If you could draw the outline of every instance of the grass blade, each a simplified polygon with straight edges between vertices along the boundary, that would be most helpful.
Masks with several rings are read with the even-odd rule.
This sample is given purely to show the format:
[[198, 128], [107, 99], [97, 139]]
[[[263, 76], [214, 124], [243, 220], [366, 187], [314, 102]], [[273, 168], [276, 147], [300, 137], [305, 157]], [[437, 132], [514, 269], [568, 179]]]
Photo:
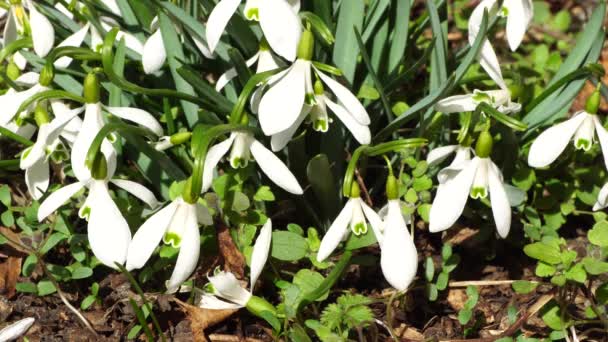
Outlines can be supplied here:
[[354, 77], [357, 64], [357, 57], [359, 54], [359, 50], [355, 35], [354, 29], [361, 31], [365, 12], [365, 0], [349, 0], [349, 2], [343, 1], [340, 7], [336, 33], [336, 41], [333, 52], [333, 61], [335, 65], [341, 69], [346, 79], [352, 84], [354, 80]]

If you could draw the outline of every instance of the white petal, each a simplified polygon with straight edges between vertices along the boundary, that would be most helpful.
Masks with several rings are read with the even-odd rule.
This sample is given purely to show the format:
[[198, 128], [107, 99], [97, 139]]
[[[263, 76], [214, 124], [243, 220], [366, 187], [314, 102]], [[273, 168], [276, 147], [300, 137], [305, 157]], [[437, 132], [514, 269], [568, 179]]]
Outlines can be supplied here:
[[217, 165], [223, 156], [226, 155], [237, 135], [232, 133], [228, 139], [220, 143], [213, 146], [208, 150], [204, 164], [202, 188], [202, 192], [206, 192], [210, 188], [212, 184], [214, 171]]
[[262, 96], [258, 110], [259, 121], [264, 134], [268, 135], [274, 135], [289, 128], [297, 119], [304, 105], [305, 99], [305, 83], [306, 69], [310, 68], [310, 62], [307, 61], [297, 60], [281, 80], [272, 85], [268, 91]]
[[280, 67], [279, 64], [271, 52], [267, 50], [263, 50], [258, 53], [259, 55], [257, 63], [257, 66], [256, 73], [260, 73], [276, 69]]
[[357, 204], [353, 199], [349, 199], [330, 227], [325, 234], [321, 242], [317, 256], [317, 261], [321, 262], [331, 255], [331, 254], [342, 240], [345, 235], [348, 231], [348, 227], [353, 213], [353, 206]]
[[184, 222], [183, 235], [180, 246], [180, 250], [178, 256], [175, 267], [170, 279], [166, 283], [167, 293], [172, 293], [176, 292], [180, 285], [190, 276], [197, 266], [200, 252], [200, 236], [197, 219], [196, 210], [196, 206], [183, 203], [182, 205], [188, 205], [187, 210], [185, 212], [186, 217]]
[[144, 45], [143, 49], [142, 60], [143, 68], [145, 73], [148, 74], [154, 73], [161, 69], [166, 59], [166, 52], [162, 36], [160, 29], [158, 29], [150, 36]]
[[412, 282], [416, 274], [418, 263], [416, 247], [408, 231], [408, 228], [403, 217], [400, 204], [398, 200], [389, 200], [388, 207], [388, 211], [384, 225], [384, 235], [383, 242], [381, 246], [381, 266], [383, 274], [387, 281], [395, 288], [400, 291], [406, 290]]
[[300, 20], [298, 16], [287, 2], [283, 0], [265, 0], [259, 3], [259, 12], [260, 26], [268, 43], [273, 50], [279, 55], [290, 61], [294, 61], [296, 57], [296, 53], [302, 30]]
[[202, 308], [206, 309], [215, 310], [233, 310], [242, 308], [243, 306], [238, 304], [226, 302], [221, 300], [216, 297], [212, 295], [207, 295], [205, 294], [201, 296], [197, 305]]
[[31, 87], [37, 84], [38, 84], [40, 74], [36, 72], [26, 72], [18, 77], [15, 81], [18, 85], [27, 86], [27, 87]]
[[[35, 85], [29, 89], [23, 91], [15, 92], [8, 92], [0, 97], [0, 108], [2, 108], [2, 112], [0, 114], [0, 126], [3, 126], [9, 123], [16, 115], [22, 113], [17, 113], [22, 103], [29, 98], [34, 95], [47, 89], [46, 88], [38, 85]], [[31, 110], [28, 107], [24, 112]]]
[[601, 148], [606, 168], [608, 169], [608, 133], [605, 128], [604, 128], [597, 115], [592, 115], [593, 121], [594, 121], [595, 131], [596, 131]]
[[606, 208], [608, 205], [608, 183], [601, 188], [597, 200], [593, 208], [594, 211], [600, 210]]
[[[483, 43], [479, 57], [481, 66], [488, 74], [501, 88], [506, 89], [506, 85], [504, 81], [496, 53], [489, 41], [486, 38]], [[497, 2], [494, 0], [482, 1], [474, 10], [470, 17], [468, 26], [469, 30], [468, 38], [471, 45], [474, 43], [479, 31], [484, 12], [487, 9], [489, 13]]]
[[116, 263], [123, 265], [127, 257], [128, 250], [131, 239], [131, 233], [127, 222], [115, 203], [111, 198], [105, 181], [96, 180], [91, 183], [89, 195], [87, 199], [87, 203], [90, 207], [90, 213], [88, 221], [88, 239], [92, 250], [95, 256], [105, 265], [112, 268], [117, 269]]
[[327, 98], [326, 104], [329, 108], [338, 118], [353, 135], [356, 140], [362, 145], [369, 144], [371, 140], [371, 133], [368, 126], [361, 124], [342, 106], [331, 101]]
[[250, 148], [252, 154], [261, 170], [277, 185], [287, 191], [293, 194], [300, 195], [304, 193], [296, 178], [282, 161], [260, 143], [256, 140], [254, 140]]
[[31, 317], [23, 319], [9, 325], [1, 330], [0, 331], [0, 341], [10, 341], [15, 340], [24, 335], [27, 331], [34, 323], [35, 319]]
[[528, 0], [505, 0], [503, 6], [508, 9], [507, 24], [506, 28], [509, 45], [512, 51], [514, 51], [518, 48], [522, 41], [526, 31], [530, 24], [533, 14], [532, 2]]
[[370, 120], [369, 115], [361, 103], [353, 93], [347, 88], [330, 77], [324, 74], [319, 70], [315, 68], [316, 73], [324, 84], [326, 84], [337, 99], [356, 120], [360, 125], [370, 125]]
[[427, 156], [427, 163], [431, 166], [436, 165], [440, 163], [444, 160], [451, 154], [455, 152], [459, 146], [457, 145], [447, 145], [449, 146], [444, 146], [436, 148], [430, 151]]
[[212, 59], [214, 58], [212, 52], [204, 41], [196, 34], [194, 34], [190, 33], [194, 42], [196, 46], [203, 55], [205, 58]]
[[127, 180], [117, 179], [113, 179], [109, 181], [119, 187], [130, 193], [141, 200], [145, 203], [151, 208], [156, 208], [159, 204], [159, 203], [154, 194], [147, 188], [139, 183]]
[[489, 184], [490, 200], [495, 223], [499, 237], [506, 238], [510, 230], [511, 218], [511, 208], [508, 197], [504, 188], [502, 181], [497, 173], [498, 169], [494, 166], [489, 168], [488, 177]]
[[450, 113], [461, 112], [474, 111], [478, 105], [477, 101], [473, 100], [473, 94], [468, 94], [464, 95], [457, 95], [445, 98], [439, 101], [435, 106], [435, 110], [446, 114]]
[[[84, 120], [80, 131], [72, 148], [71, 157], [71, 166], [76, 177], [81, 181], [86, 181], [91, 177], [89, 168], [85, 165], [86, 156], [89, 148], [96, 135], [104, 125], [101, 115], [101, 104], [86, 104]], [[113, 174], [116, 164], [116, 153], [113, 147], [106, 138], [103, 141], [101, 151], [105, 155], [108, 165], [108, 175], [110, 179]]]
[[48, 216], [55, 211], [74, 195], [76, 193], [84, 187], [84, 183], [79, 182], [67, 185], [55, 191], [48, 196], [40, 205], [38, 209], [37, 217], [40, 222], [44, 220]]
[[141, 109], [129, 107], [104, 107], [105, 110], [111, 114], [120, 118], [134, 122], [150, 130], [159, 136], [163, 136], [163, 128], [153, 115], [146, 111]]
[[[80, 47], [82, 44], [86, 36], [90, 26], [90, 23], [88, 23], [79, 30], [68, 37], [56, 47], [63, 47], [67, 46]], [[58, 59], [54, 62], [54, 66], [60, 68], [67, 68], [71, 62], [72, 58], [65, 56]]]
[[14, 14], [14, 10], [11, 8], [8, 15], [3, 32], [2, 41], [3, 39], [3, 45], [6, 46], [12, 42], [18, 39], [19, 34], [18, 31], [18, 25]]
[[278, 151], [284, 148], [291, 140], [298, 128], [306, 118], [311, 110], [312, 106], [305, 104], [297, 120], [287, 129], [271, 136], [271, 147], [274, 152]]
[[230, 19], [237, 9], [242, 0], [221, 0], [214, 8], [211, 13], [207, 22], [206, 31], [206, 37], [210, 52], [214, 51]]
[[[218, 92], [225, 87], [225, 85], [229, 83], [233, 78], [237, 76], [237, 73], [235, 68], [230, 68], [223, 74], [219, 77], [216, 83], [215, 88]], [[257, 61], [260, 54], [259, 52], [252, 57], [246, 61], [246, 65], [250, 67]]]
[[359, 199], [362, 208], [364, 213], [367, 220], [371, 226], [375, 236], [380, 246], [382, 246], [384, 226], [382, 220], [378, 214], [363, 201], [364, 200]]
[[49, 20], [36, 9], [30, 0], [29, 5], [30, 25], [32, 34], [32, 38], [34, 50], [39, 57], [45, 57], [50, 51], [53, 48], [55, 35], [53, 27]]
[[578, 113], [572, 118], [564, 122], [558, 124], [541, 133], [532, 144], [529, 151], [528, 159], [528, 163], [530, 166], [538, 168], [547, 166], [553, 162], [563, 151], [567, 146], [576, 132], [578, 128], [588, 116], [586, 113]]
[[26, 169], [25, 174], [25, 179], [28, 190], [31, 195], [35, 200], [39, 200], [41, 198], [48, 188], [49, 182], [49, 164], [45, 159], [41, 159]]
[[143, 45], [138, 38], [131, 34], [126, 32], [121, 31], [120, 30], [115, 38], [119, 41], [124, 38], [125, 42], [125, 46], [142, 56], [144, 47]]
[[208, 277], [215, 290], [215, 295], [233, 303], [238, 304], [244, 307], [252, 296], [250, 292], [243, 288], [240, 283], [232, 273], [228, 272], [221, 272], [216, 275]]
[[127, 270], [139, 269], [144, 266], [160, 242], [168, 228], [171, 221], [177, 209], [178, 203], [174, 201], [167, 206], [156, 213], [147, 219], [134, 235], [128, 250], [126, 265]]
[[298, 13], [301, 7], [300, 0], [286, 0], [289, 5], [291, 6], [294, 13]]
[[430, 211], [430, 219], [429, 232], [438, 232], [450, 228], [460, 216], [468, 199], [472, 183], [473, 183], [480, 159], [475, 157], [471, 162], [467, 163], [466, 167], [456, 176], [449, 182], [444, 183], [441, 190], [437, 192]]
[[250, 278], [251, 290], [252, 292], [258, 278], [261, 273], [268, 258], [269, 253], [271, 244], [272, 232], [272, 223], [270, 217], [261, 229], [259, 235], [254, 244], [252, 253], [251, 257]]

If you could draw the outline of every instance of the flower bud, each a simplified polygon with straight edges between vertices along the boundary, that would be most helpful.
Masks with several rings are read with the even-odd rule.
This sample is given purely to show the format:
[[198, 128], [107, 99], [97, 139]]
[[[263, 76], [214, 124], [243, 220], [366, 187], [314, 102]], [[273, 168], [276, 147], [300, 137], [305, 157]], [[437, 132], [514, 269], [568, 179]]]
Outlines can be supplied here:
[[601, 82], [597, 87], [596, 89], [587, 99], [585, 107], [585, 111], [590, 114], [597, 114], [601, 101], [601, 96], [600, 92]]
[[90, 104], [99, 103], [100, 99], [100, 82], [96, 73], [91, 72], [87, 75], [85, 79], [83, 85], [84, 89], [84, 93], [85, 103]]
[[263, 298], [253, 295], [252, 295], [246, 305], [247, 310], [253, 314], [259, 317], [264, 318], [261, 316], [262, 312], [268, 311], [273, 314], [276, 314], [276, 308], [270, 303]]
[[317, 95], [323, 95], [324, 93], [324, 87], [321, 81], [320, 80], [316, 80], [316, 81], [314, 84], [314, 94]]
[[174, 134], [170, 137], [170, 141], [173, 146], [185, 143], [186, 142], [191, 139], [192, 133], [190, 132], [180, 132]]
[[398, 181], [396, 177], [390, 172], [387, 178], [386, 185], [386, 191], [387, 199], [390, 200], [394, 200], [399, 198], [399, 190]]
[[14, 61], [11, 60], [7, 66], [6, 71], [7, 75], [9, 78], [9, 79], [14, 81], [15, 80], [21, 75], [21, 72], [19, 68]]
[[51, 84], [54, 78], [54, 68], [52, 64], [47, 64], [42, 69], [40, 73], [39, 82], [40, 85], [47, 87]]
[[50, 121], [50, 117], [45, 107], [40, 103], [39, 102], [36, 106], [34, 113], [34, 117], [36, 124], [40, 127], [45, 124], [48, 124]]
[[519, 98], [523, 93], [523, 89], [522, 85], [518, 84], [511, 84], [513, 85], [509, 86], [509, 90], [511, 95], [511, 99], [514, 100]]
[[183, 189], [182, 196], [183, 200], [188, 203], [191, 204], [195, 204], [198, 200], [198, 196], [197, 194], [193, 194], [192, 187], [192, 177], [190, 177], [186, 182]]
[[359, 198], [360, 196], [360, 189], [358, 183], [355, 181], [353, 181], [351, 185], [350, 196], [350, 198]]
[[104, 180], [107, 176], [107, 162], [104, 154], [100, 152], [98, 152], [93, 162], [91, 169], [91, 174], [94, 179], [99, 180]]
[[308, 61], [312, 59], [313, 54], [314, 50], [314, 34], [309, 30], [304, 30], [300, 39], [297, 52], [297, 58]]
[[475, 150], [477, 156], [481, 158], [487, 158], [491, 155], [492, 151], [493, 143], [493, 138], [491, 134], [487, 131], [482, 131], [477, 140]]

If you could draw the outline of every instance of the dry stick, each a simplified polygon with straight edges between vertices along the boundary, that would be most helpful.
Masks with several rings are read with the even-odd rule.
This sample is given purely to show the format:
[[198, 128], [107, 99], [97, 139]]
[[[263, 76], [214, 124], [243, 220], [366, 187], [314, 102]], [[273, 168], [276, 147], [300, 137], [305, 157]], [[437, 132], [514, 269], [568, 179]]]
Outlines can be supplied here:
[[[447, 285], [451, 288], [455, 288], [473, 286], [491, 286], [510, 285], [516, 282], [518, 280], [491, 280], [485, 281], [452, 281]], [[533, 281], [529, 281], [530, 283], [537, 284], [541, 284], [541, 282]]]
[[221, 334], [210, 334], [209, 336], [209, 340], [211, 341], [224, 342], [263, 342], [263, 340], [248, 337], [242, 338], [238, 337], [240, 336]]
[[37, 263], [42, 269], [44, 273], [49, 279], [56, 289], [59, 296], [62, 301], [68, 308], [85, 326], [94, 336], [98, 337], [99, 335], [95, 330], [92, 325], [85, 316], [80, 313], [80, 311], [70, 304], [53, 275], [48, 271], [40, 253], [34, 249], [21, 243], [22, 242], [15, 241], [10, 237], [4, 234], [0, 234], [15, 248], [20, 247], [28, 251], [32, 254], [37, 257]]
[[362, 193], [364, 194], [367, 204], [371, 207], [373, 207], [373, 203], [365, 184], [357, 168], [355, 171], [356, 179], [357, 177], [357, 182], [360, 188]]

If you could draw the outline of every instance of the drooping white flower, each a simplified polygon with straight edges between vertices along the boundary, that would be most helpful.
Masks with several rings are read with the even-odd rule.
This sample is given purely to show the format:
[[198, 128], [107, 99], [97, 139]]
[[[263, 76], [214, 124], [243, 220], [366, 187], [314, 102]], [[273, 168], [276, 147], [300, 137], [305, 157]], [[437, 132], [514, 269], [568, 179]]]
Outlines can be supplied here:
[[488, 91], [474, 90], [473, 94], [459, 95], [448, 97], [439, 101], [435, 106], [435, 110], [445, 113], [467, 112], [475, 110], [479, 104], [483, 102], [488, 104], [495, 108], [500, 112], [504, 114], [518, 113], [521, 109], [521, 104], [511, 101], [511, 92], [506, 88]]
[[430, 151], [427, 157], [427, 162], [429, 166], [440, 164], [442, 162], [452, 154], [456, 155], [448, 167], [444, 168], [438, 172], [438, 179], [441, 185], [448, 179], [450, 178], [450, 173], [459, 172], [462, 168], [464, 164], [470, 160], [473, 151], [471, 147], [459, 145], [449, 145], [436, 148]]
[[214, 169], [222, 158], [231, 150], [229, 158], [230, 165], [234, 168], [239, 168], [246, 167], [250, 159], [254, 159], [264, 174], [279, 187], [291, 193], [299, 195], [304, 192], [295, 177], [284, 163], [261, 143], [255, 139], [251, 133], [241, 132], [233, 132], [226, 140], [211, 147], [208, 152], [205, 160], [202, 184], [203, 192], [208, 190], [212, 184]]
[[0, 126], [4, 126], [10, 123], [16, 116], [23, 117], [27, 116], [35, 107], [36, 103], [34, 103], [23, 111], [22, 113], [16, 113], [23, 102], [32, 96], [49, 89], [48, 85], [43, 85], [39, 83], [40, 75], [34, 72], [28, 72], [16, 78], [15, 83], [29, 88], [22, 91], [17, 91], [11, 88], [4, 94], [0, 96], [0, 107], [2, 110], [0, 113]]
[[213, 221], [206, 207], [197, 203], [191, 204], [179, 197], [147, 219], [135, 234], [129, 247], [126, 262], [126, 267], [129, 271], [143, 267], [161, 241], [180, 249], [175, 267], [170, 279], [166, 283], [168, 293], [176, 292], [181, 284], [187, 279], [194, 270], [198, 262], [200, 251], [200, 242], [199, 223], [206, 225], [211, 225]]
[[411, 235], [408, 230], [409, 216], [406, 220], [401, 209], [401, 202], [397, 199], [389, 199], [386, 208], [386, 214], [382, 217], [381, 229], [375, 229], [372, 223], [372, 227], [378, 241], [381, 252], [381, 266], [383, 274], [388, 283], [399, 291], [405, 291], [413, 281], [417, 272], [418, 262], [417, 250]]
[[596, 211], [604, 209], [608, 206], [608, 183], [601, 188], [597, 198], [596, 202], [593, 207], [593, 211]]
[[575, 148], [587, 151], [591, 148], [595, 140], [596, 133], [601, 147], [606, 167], [608, 168], [608, 133], [597, 116], [584, 111], [581, 111], [574, 114], [571, 118], [548, 129], [539, 135], [531, 145], [528, 157], [528, 164], [533, 167], [546, 167], [556, 160], [565, 149], [571, 140]]
[[[290, 61], [295, 60], [297, 47], [302, 30], [300, 20], [297, 15], [300, 5], [300, 0], [294, 0], [290, 1], [284, 0], [246, 0], [244, 12], [245, 16], [248, 20], [254, 20], [259, 21], [262, 31], [271, 48], [279, 55]], [[220, 0], [211, 13], [208, 20], [206, 28], [206, 36], [210, 51], [214, 51], [230, 19], [237, 10], [243, 0]]]
[[41, 124], [39, 128], [37, 140], [34, 145], [23, 151], [20, 162], [20, 168], [25, 171], [25, 179], [30, 195], [35, 199], [40, 199], [47, 189], [49, 184], [49, 158], [53, 157], [53, 160], [58, 161], [68, 159], [68, 155], [65, 147], [59, 138], [62, 137], [68, 141], [68, 143], [73, 143], [75, 137], [74, 133], [66, 128], [79, 113], [82, 112], [83, 108], [78, 108], [63, 115], [55, 117], [51, 122]]
[[[82, 127], [74, 143], [71, 154], [71, 164], [75, 175], [80, 181], [84, 181], [90, 178], [90, 170], [86, 167], [85, 162], [86, 156], [91, 145], [98, 132], [102, 129], [105, 124], [103, 118], [102, 109], [112, 115], [138, 124], [161, 136], [163, 132], [162, 126], [151, 114], [141, 109], [128, 107], [108, 107], [99, 103], [89, 103], [85, 105], [85, 112]], [[116, 167], [116, 153], [111, 144], [107, 139], [105, 139], [101, 146], [101, 152], [107, 157], [109, 173], [113, 174]]]
[[[257, 63], [256, 74], [268, 71], [279, 68], [279, 62], [268, 48], [267, 44], [262, 43], [260, 46], [259, 50], [256, 54], [246, 61], [246, 66], [251, 67]], [[226, 86], [233, 78], [237, 76], [237, 72], [235, 68], [231, 68], [219, 77], [216, 83], [215, 88], [218, 92]]]
[[[38, 11], [32, 0], [26, 0], [24, 5], [20, 3], [16, 4], [11, 4], [8, 15], [3, 34], [3, 42], [5, 46], [25, 35], [26, 27], [30, 29], [33, 47], [36, 54], [40, 57], [45, 57], [53, 47], [55, 36], [54, 28], [50, 21]], [[24, 8], [27, 8], [27, 15]]]
[[[382, 226], [381, 220], [377, 213], [372, 209], [358, 196], [354, 196], [349, 199], [330, 227], [325, 234], [321, 242], [317, 256], [317, 261], [321, 262], [328, 258], [336, 248], [340, 242], [347, 239], [351, 232], [356, 235], [366, 234], [368, 230], [368, 221], [373, 229], [380, 231]], [[382, 239], [376, 234], [379, 242]]]
[[[330, 108], [351, 131], [356, 132], [355, 137], [365, 141], [365, 133], [359, 132], [364, 130], [363, 126], [367, 126], [371, 123], [369, 116], [362, 104], [347, 88], [323, 73], [313, 65], [311, 61], [299, 58], [286, 70], [272, 77], [268, 83], [268, 89], [261, 97], [258, 108], [259, 121], [264, 134], [271, 136], [281, 133], [286, 136], [290, 136], [289, 132], [298, 126], [298, 121], [302, 122], [306, 115], [306, 105], [315, 106], [317, 98], [314, 94], [312, 78], [313, 71], [320, 80], [337, 97], [337, 103], [328, 100], [327, 96], [323, 93], [319, 99]], [[323, 107], [318, 107], [319, 115], [323, 115]], [[280, 140], [285, 140], [283, 136]]]
[[[278, 151], [287, 145], [300, 125], [308, 116], [311, 120], [313, 129], [320, 132], [327, 132], [330, 124], [332, 120], [328, 117], [328, 108], [344, 125], [351, 133], [356, 140], [361, 144], [369, 144], [371, 140], [371, 133], [367, 124], [363, 124], [357, 120], [356, 116], [344, 105], [340, 101], [334, 102], [329, 98], [329, 94], [323, 90], [325, 89], [319, 80], [314, 84], [314, 91], [312, 95], [308, 94], [306, 96], [310, 103], [305, 103], [296, 121], [287, 129], [277, 134], [271, 135], [271, 144], [273, 151]], [[361, 110], [357, 105], [356, 109]]]
[[35, 320], [32, 316], [28, 318], [25, 318], [11, 324], [0, 330], [0, 341], [11, 341], [16, 340], [20, 337], [24, 335], [30, 327], [34, 324]]
[[42, 202], [38, 210], [38, 220], [41, 221], [61, 206], [80, 190], [86, 187], [88, 192], [85, 202], [79, 211], [79, 216], [88, 221], [87, 230], [88, 239], [94, 254], [104, 265], [117, 269], [115, 263], [124, 264], [127, 257], [128, 248], [131, 241], [131, 233], [128, 224], [110, 195], [107, 184], [111, 183], [127, 191], [153, 208], [157, 206], [158, 202], [152, 192], [138, 183], [126, 180], [110, 179], [113, 175], [108, 173], [105, 179], [91, 179], [87, 181], [74, 183], [63, 187], [54, 192]]
[[501, 172], [488, 156], [484, 157], [477, 156], [462, 165], [462, 170], [449, 176], [437, 192], [430, 211], [430, 222], [429, 231], [434, 232], [439, 232], [450, 228], [457, 220], [461, 216], [469, 196], [475, 199], [486, 198], [489, 193], [494, 219], [498, 233], [503, 239], [508, 235], [511, 222], [511, 212], [510, 203]]
[[251, 297], [256, 282], [267, 260], [269, 254], [272, 235], [272, 223], [269, 218], [260, 231], [259, 235], [254, 244], [251, 260], [250, 283], [250, 292], [245, 289], [232, 273], [228, 272], [220, 272], [212, 276], [208, 277], [211, 285], [199, 296], [198, 305], [203, 308], [216, 310], [227, 309], [237, 309], [246, 307]]
[[[505, 0], [499, 13], [507, 17], [506, 35], [511, 50], [515, 51], [520, 45], [533, 17], [533, 5], [532, 0]], [[491, 77], [494, 80], [504, 89], [504, 84], [500, 67], [495, 51], [489, 41], [485, 39], [479, 56], [481, 65]], [[468, 25], [469, 31], [468, 35], [469, 43], [473, 44], [478, 34], [483, 16], [484, 11], [492, 12], [497, 9], [498, 0], [482, 0], [474, 10], [470, 17]]]

